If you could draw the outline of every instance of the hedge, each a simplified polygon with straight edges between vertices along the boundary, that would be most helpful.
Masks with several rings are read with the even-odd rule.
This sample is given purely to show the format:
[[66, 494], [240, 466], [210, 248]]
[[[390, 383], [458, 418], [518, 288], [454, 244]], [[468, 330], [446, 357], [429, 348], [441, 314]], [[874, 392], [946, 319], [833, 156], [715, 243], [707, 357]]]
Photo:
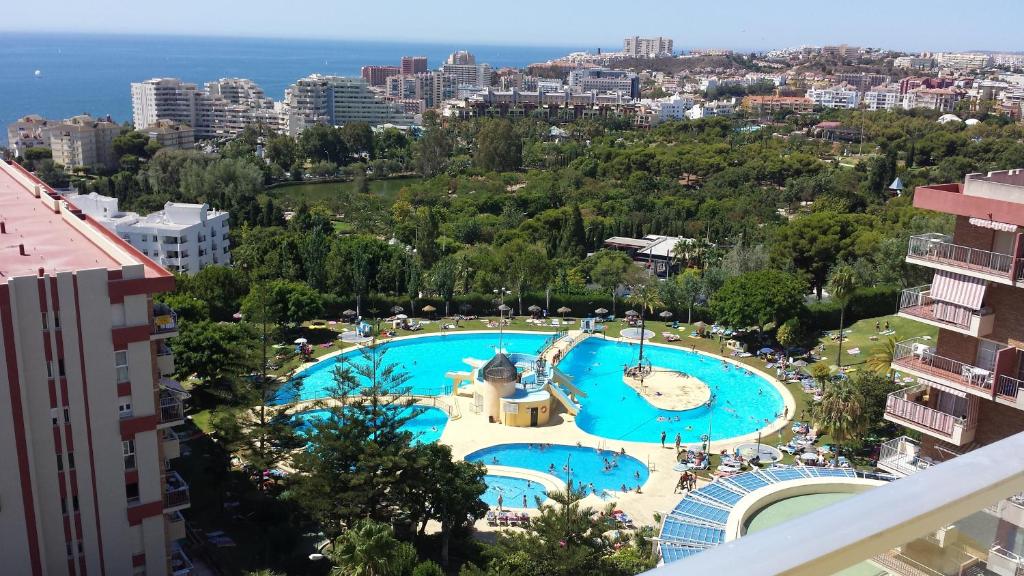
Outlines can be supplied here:
[[[897, 311], [901, 288], [897, 286], [877, 286], [857, 290], [851, 297], [846, 309], [845, 322], [846, 326], [863, 319], [893, 314]], [[801, 318], [801, 322], [805, 327], [826, 330], [835, 329], [840, 321], [841, 310], [839, 305], [832, 301], [824, 301], [807, 304], [805, 315]]]

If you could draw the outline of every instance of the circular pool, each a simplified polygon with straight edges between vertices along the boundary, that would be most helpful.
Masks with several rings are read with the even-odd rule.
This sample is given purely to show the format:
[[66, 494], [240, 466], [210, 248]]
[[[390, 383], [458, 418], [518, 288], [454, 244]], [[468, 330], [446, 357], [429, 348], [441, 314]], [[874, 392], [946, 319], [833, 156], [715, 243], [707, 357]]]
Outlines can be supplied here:
[[584, 447], [552, 444], [512, 443], [490, 446], [468, 454], [464, 459], [484, 464], [526, 469], [551, 475], [566, 483], [571, 480], [574, 486], [584, 486], [591, 492], [602, 497], [621, 492], [623, 487], [631, 491], [644, 484], [649, 476], [647, 466], [636, 458], [610, 451]]
[[[547, 498], [547, 492], [544, 486], [539, 483], [523, 478], [502, 475], [488, 474], [484, 478], [487, 488], [481, 499], [491, 507], [497, 507], [500, 495], [502, 499], [501, 505], [505, 508], [536, 508], [538, 497], [542, 503]], [[524, 497], [526, 498], [524, 506]]]

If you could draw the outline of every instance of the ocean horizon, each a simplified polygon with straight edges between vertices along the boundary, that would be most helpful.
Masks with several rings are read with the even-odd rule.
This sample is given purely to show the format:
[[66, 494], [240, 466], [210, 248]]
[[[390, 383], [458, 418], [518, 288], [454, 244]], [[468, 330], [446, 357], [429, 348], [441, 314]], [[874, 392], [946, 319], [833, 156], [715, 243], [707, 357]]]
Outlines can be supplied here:
[[452, 51], [469, 50], [479, 62], [498, 67], [520, 67], [553, 59], [573, 51], [594, 49], [582, 46], [511, 46], [476, 44], [347, 40], [228, 37], [153, 36], [0, 32], [0, 109], [1, 139], [6, 143], [6, 125], [30, 113], [57, 120], [84, 113], [99, 117], [109, 115], [117, 122], [131, 121], [130, 83], [157, 77], [174, 77], [199, 84], [225, 77], [247, 77], [260, 85], [271, 99], [282, 100], [285, 88], [299, 78], [315, 73], [358, 76], [363, 65], [398, 65], [404, 55], [427, 56], [430, 69], [438, 68]]

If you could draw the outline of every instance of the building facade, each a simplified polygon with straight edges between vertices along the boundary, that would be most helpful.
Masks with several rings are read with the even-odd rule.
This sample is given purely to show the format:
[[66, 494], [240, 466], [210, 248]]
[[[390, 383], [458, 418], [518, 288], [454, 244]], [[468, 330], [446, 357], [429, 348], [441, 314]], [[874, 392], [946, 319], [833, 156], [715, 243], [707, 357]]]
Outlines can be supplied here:
[[7, 130], [7, 141], [15, 156], [23, 157], [27, 149], [35, 147], [50, 147], [50, 132], [59, 122], [46, 119], [38, 115], [28, 115], [8, 125]]
[[415, 100], [422, 102], [421, 109], [438, 108], [444, 101], [455, 97], [457, 92], [457, 80], [455, 76], [441, 72], [428, 72], [412, 75], [399, 75], [389, 77], [385, 85], [385, 95], [398, 100]]
[[813, 101], [815, 105], [830, 108], [856, 109], [860, 103], [861, 95], [858, 91], [847, 86], [833, 86], [825, 88], [813, 88], [808, 90], [806, 94], [807, 98]]
[[673, 42], [672, 38], [658, 37], [642, 38], [638, 36], [634, 36], [625, 38], [623, 44], [623, 54], [630, 57], [669, 57], [673, 55]]
[[410, 75], [428, 72], [428, 58], [425, 56], [403, 56], [400, 61], [400, 74], [405, 75]]
[[133, 212], [120, 212], [116, 198], [91, 193], [86, 195], [70, 195], [66, 197], [84, 213], [134, 247], [145, 256], [172, 272], [194, 274], [206, 266], [215, 264], [226, 265], [231, 263], [229, 236], [229, 214], [223, 211], [213, 210], [206, 204], [166, 203], [163, 210], [143, 216]]
[[0, 367], [0, 456], [7, 464], [0, 469], [0, 556], [5, 574], [29, 575], [140, 574], [181, 576], [190, 573], [191, 564], [176, 542], [185, 536], [181, 510], [190, 506], [189, 488], [170, 463], [179, 455], [179, 440], [172, 427], [183, 423], [183, 389], [166, 377], [173, 373], [173, 358], [165, 340], [177, 334], [174, 312], [153, 301], [154, 295], [173, 290], [175, 278], [95, 222], [19, 166], [0, 162], [0, 203], [4, 208], [0, 236], [16, 240], [0, 257], [3, 279], [0, 289], [0, 345], [5, 359]]
[[375, 87], [384, 85], [389, 77], [397, 75], [401, 73], [401, 68], [394, 66], [384, 66], [374, 65], [372, 66], [362, 66], [360, 74], [362, 79], [370, 85]]
[[784, 96], [765, 95], [761, 96], [745, 96], [742, 101], [742, 106], [746, 111], [759, 114], [764, 113], [794, 112], [797, 113], [808, 113], [813, 111], [814, 103], [811, 99], [805, 97], [791, 96]]
[[600, 92], [613, 92], [628, 95], [632, 98], [638, 98], [640, 94], [639, 77], [633, 72], [626, 70], [614, 70], [603, 68], [580, 68], [570, 71], [568, 79], [568, 84], [571, 90], [577, 92], [593, 91]]
[[111, 121], [109, 117], [103, 120], [97, 120], [87, 115], [78, 115], [54, 126], [49, 132], [53, 161], [57, 164], [70, 168], [94, 166], [101, 166], [108, 169], [117, 168], [118, 160], [114, 151], [113, 140], [120, 134], [121, 126]]
[[371, 91], [368, 84], [362, 79], [337, 76], [325, 76], [316, 74], [300, 79], [287, 89], [285, 95], [284, 107], [289, 115], [293, 115], [299, 124], [306, 127], [319, 123], [338, 126], [353, 122], [364, 122], [375, 125], [388, 123], [403, 126], [415, 124], [415, 117], [405, 112], [397, 103], [389, 101]]
[[175, 149], [193, 149], [195, 141], [194, 136], [194, 131], [190, 126], [169, 120], [159, 120], [154, 124], [138, 130], [148, 136], [151, 140], [155, 140], [162, 148]]

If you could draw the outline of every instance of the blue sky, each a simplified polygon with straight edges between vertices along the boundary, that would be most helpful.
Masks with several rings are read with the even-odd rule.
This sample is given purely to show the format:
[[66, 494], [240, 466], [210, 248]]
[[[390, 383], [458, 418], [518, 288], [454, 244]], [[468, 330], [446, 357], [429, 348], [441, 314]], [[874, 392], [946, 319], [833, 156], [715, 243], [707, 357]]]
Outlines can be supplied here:
[[877, 46], [911, 50], [1024, 50], [1015, 30], [1022, 6], [1019, 0], [990, 0], [982, 4], [948, 0], [834, 1], [780, 0], [765, 2], [757, 0], [636, 2], [629, 0], [608, 1], [520, 0], [509, 2], [444, 2], [389, 0], [383, 2], [340, 0], [181, 0], [169, 3], [149, 0], [47, 0], [44, 12], [33, 2], [8, 2], [4, 9], [0, 30], [141, 33], [192, 35], [356, 39], [474, 43], [618, 48], [624, 35], [662, 35], [674, 38], [677, 48], [718, 47], [744, 50], [791, 46], [845, 43], [861, 46]]

